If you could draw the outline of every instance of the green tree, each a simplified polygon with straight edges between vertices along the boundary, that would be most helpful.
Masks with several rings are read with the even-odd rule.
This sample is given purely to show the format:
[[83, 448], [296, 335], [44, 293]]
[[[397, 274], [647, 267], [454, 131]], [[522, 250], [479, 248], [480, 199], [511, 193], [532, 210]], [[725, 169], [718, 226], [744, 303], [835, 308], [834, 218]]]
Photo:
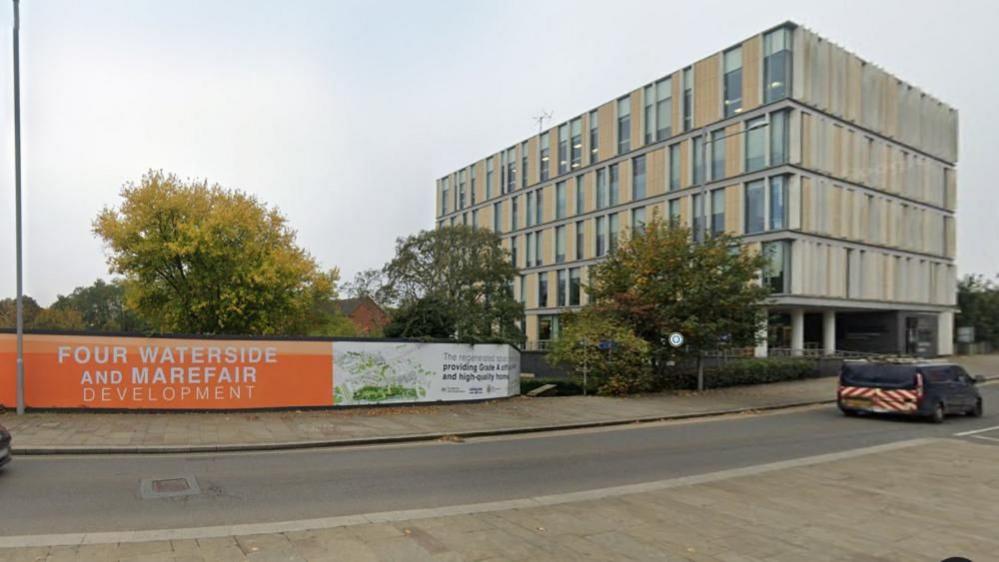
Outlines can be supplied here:
[[94, 232], [106, 243], [110, 271], [124, 276], [126, 303], [157, 331], [180, 333], [265, 335], [272, 334], [299, 335], [327, 329], [329, 322], [315, 311], [336, 298], [337, 271], [321, 272], [313, 258], [295, 244], [295, 234], [279, 212], [245, 193], [202, 182], [183, 181], [159, 171], [149, 171], [138, 184], [127, 184], [120, 193], [124, 201], [120, 208], [105, 208], [93, 223]]
[[971, 274], [965, 276], [959, 281], [957, 298], [960, 311], [957, 317], [957, 326], [974, 326], [976, 340], [991, 342], [993, 346], [999, 347], [999, 284], [979, 274]]
[[74, 289], [69, 295], [59, 295], [51, 310], [75, 311], [80, 315], [83, 324], [81, 329], [104, 332], [141, 332], [147, 329], [145, 324], [134, 311], [126, 305], [124, 284], [121, 279], [114, 279], [109, 283], [98, 278], [92, 285]]
[[465, 340], [500, 339], [513, 342], [522, 341], [522, 334], [515, 323], [523, 317], [523, 305], [513, 298], [512, 285], [518, 271], [511, 263], [509, 252], [503, 249], [499, 236], [491, 231], [464, 226], [448, 226], [398, 239], [395, 256], [384, 268], [385, 282], [384, 293], [387, 300], [402, 309], [427, 298], [443, 307], [454, 323], [453, 337]]
[[[709, 236], [702, 242], [692, 242], [691, 230], [655, 219], [622, 243], [606, 260], [592, 267], [588, 291], [596, 313], [610, 316], [633, 330], [636, 335], [648, 343], [655, 364], [676, 356], [701, 357], [704, 351], [717, 349], [723, 345], [750, 346], [755, 344], [768, 290], [759, 283], [759, 276], [768, 266], [766, 259], [724, 234]], [[683, 348], [673, 349], [666, 340], [671, 332], [681, 332], [686, 342]]]
[[355, 276], [353, 280], [343, 283], [341, 290], [345, 297], [350, 298], [359, 298], [368, 297], [381, 305], [385, 299], [384, 289], [385, 279], [383, 270], [377, 269], [369, 269], [358, 272]]
[[[553, 345], [547, 357], [549, 363], [570, 367], [579, 379], [585, 368], [587, 380], [583, 381], [587, 388], [595, 387], [600, 394], [620, 395], [653, 390], [649, 343], [637, 336], [632, 329], [612, 316], [600, 314], [591, 308], [575, 314], [569, 313], [561, 315], [563, 326], [562, 335]], [[602, 350], [600, 346], [601, 342], [612, 343], [611, 347]]]
[[[16, 329], [16, 298], [7, 298], [5, 299], [0, 299], [0, 328]], [[33, 326], [36, 318], [42, 311], [43, 309], [31, 296], [24, 295], [22, 300], [23, 314], [23, 324], [26, 329]]]
[[[55, 307], [43, 308], [30, 296], [24, 295], [23, 300], [23, 313], [24, 329], [29, 330], [83, 330], [85, 325], [81, 315], [77, 311], [60, 309]], [[0, 299], [0, 328], [16, 329], [16, 298]]]
[[446, 304], [433, 297], [424, 297], [407, 303], [392, 313], [390, 322], [383, 329], [383, 334], [387, 337], [427, 338], [444, 339], [451, 338], [456, 331], [456, 324], [455, 320]]

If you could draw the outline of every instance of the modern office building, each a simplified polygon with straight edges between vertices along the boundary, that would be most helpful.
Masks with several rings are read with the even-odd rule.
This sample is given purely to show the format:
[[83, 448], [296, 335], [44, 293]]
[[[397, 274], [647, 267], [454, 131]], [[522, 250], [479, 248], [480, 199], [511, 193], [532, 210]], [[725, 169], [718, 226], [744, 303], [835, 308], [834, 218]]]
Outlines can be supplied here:
[[727, 231], [771, 259], [764, 281], [774, 290], [768, 333], [771, 348], [904, 352], [932, 355], [950, 353], [956, 296], [955, 233], [957, 110], [797, 24], [787, 22], [650, 82], [529, 138], [521, 140], [437, 180], [437, 225], [468, 224], [499, 232], [521, 273], [513, 291], [525, 304], [528, 347], [541, 347], [559, 335], [559, 313], [585, 304], [588, 268], [617, 246], [620, 233], [657, 215], [677, 220], [705, 234]]

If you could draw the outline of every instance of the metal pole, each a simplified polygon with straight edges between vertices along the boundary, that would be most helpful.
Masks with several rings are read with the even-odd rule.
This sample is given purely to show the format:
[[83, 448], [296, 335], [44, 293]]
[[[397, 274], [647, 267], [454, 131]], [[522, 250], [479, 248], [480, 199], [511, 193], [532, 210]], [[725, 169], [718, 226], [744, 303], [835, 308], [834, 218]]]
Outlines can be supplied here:
[[14, 105], [15, 152], [15, 208], [16, 240], [16, 319], [17, 354], [16, 365], [16, 387], [17, 415], [23, 415], [25, 410], [24, 395], [23, 327], [23, 280], [22, 255], [21, 178], [20, 116], [19, 71], [19, 0], [13, 0], [14, 17], [13, 22], [13, 59]]

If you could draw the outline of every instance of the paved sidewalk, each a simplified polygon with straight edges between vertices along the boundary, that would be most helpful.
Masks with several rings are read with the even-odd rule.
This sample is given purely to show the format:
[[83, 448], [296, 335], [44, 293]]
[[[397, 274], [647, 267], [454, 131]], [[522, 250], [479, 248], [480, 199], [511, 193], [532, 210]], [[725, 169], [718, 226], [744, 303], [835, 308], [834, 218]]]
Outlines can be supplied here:
[[358, 521], [322, 528], [290, 530], [262, 534], [180, 539], [161, 532], [164, 540], [0, 549], [0, 561], [28, 560], [55, 561], [121, 560], [126, 561], [186, 561], [343, 560], [354, 561], [657, 560], [713, 562], [886, 561], [937, 561], [957, 554], [976, 561], [993, 560], [999, 544], [995, 529], [999, 490], [995, 469], [999, 462], [999, 446], [949, 439], [908, 442], [724, 472], [592, 492], [516, 501], [524, 506], [505, 510], [489, 504], [436, 516], [447, 508], [413, 518], [395, 512], [362, 517]]
[[829, 401], [835, 398], [835, 377], [715, 390], [698, 393], [669, 393], [620, 398], [586, 396], [537, 398], [518, 397], [485, 403], [246, 413], [31, 413], [20, 417], [8, 412], [0, 416], [0, 422], [12, 432], [14, 452], [31, 453], [196, 451], [289, 446], [343, 445], [400, 440], [552, 429], [715, 414]]

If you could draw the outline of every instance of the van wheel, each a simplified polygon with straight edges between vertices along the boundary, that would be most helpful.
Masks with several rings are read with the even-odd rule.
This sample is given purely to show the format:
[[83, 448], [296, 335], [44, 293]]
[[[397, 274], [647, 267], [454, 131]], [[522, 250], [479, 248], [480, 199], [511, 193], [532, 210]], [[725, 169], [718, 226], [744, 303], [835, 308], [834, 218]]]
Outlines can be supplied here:
[[938, 403], [930, 417], [930, 422], [938, 424], [943, 422], [945, 418], [945, 412], [943, 403]]
[[859, 416], [859, 412], [855, 410], [849, 409], [841, 409], [842, 412], [844, 416], [849, 417], [857, 417]]
[[969, 412], [969, 416], [978, 418], [982, 417], [983, 413], [983, 403], [981, 397], [977, 401], [975, 407]]

